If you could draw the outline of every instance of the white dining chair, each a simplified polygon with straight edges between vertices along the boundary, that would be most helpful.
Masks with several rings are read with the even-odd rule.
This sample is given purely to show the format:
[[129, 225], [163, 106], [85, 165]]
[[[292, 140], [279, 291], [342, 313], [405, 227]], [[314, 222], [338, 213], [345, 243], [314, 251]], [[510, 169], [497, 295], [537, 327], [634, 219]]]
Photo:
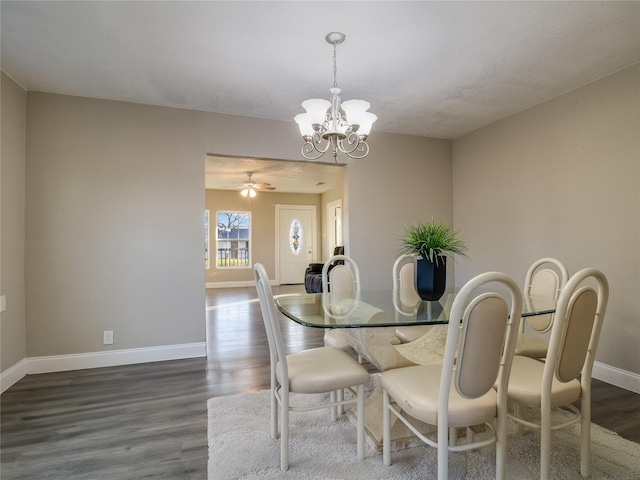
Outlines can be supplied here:
[[[324, 295], [331, 293], [331, 303], [337, 305], [342, 301], [352, 299], [354, 293], [360, 291], [360, 276], [359, 269], [355, 261], [349, 257], [344, 255], [334, 255], [325, 264], [322, 270], [322, 290]], [[324, 337], [324, 342], [325, 346], [330, 346], [341, 349], [353, 356], [357, 356], [359, 361], [363, 361], [361, 357], [357, 355], [347, 340], [342, 329], [331, 328], [326, 330]], [[334, 265], [330, 270], [329, 265]]]
[[[383, 390], [383, 461], [385, 465], [391, 465], [391, 415], [395, 416], [420, 439], [438, 450], [438, 480], [448, 479], [448, 451], [457, 452], [496, 444], [496, 479], [504, 479], [506, 467], [506, 446], [507, 380], [509, 376], [522, 308], [522, 295], [519, 285], [505, 273], [489, 272], [476, 276], [464, 286], [454, 300], [446, 340], [443, 363], [439, 365], [422, 365], [399, 368], [383, 372], [380, 377]], [[415, 420], [437, 426], [436, 438], [423, 434], [415, 424]], [[508, 291], [507, 295], [494, 292], [478, 293], [477, 288], [495, 282]], [[457, 430], [466, 426], [467, 444], [457, 444]], [[485, 424], [488, 429], [475, 438], [471, 427]], [[498, 388], [493, 390], [497, 380]]]
[[[508, 401], [517, 404], [516, 414], [508, 416], [523, 425], [540, 431], [540, 479], [546, 480], [551, 478], [551, 431], [575, 424], [580, 424], [580, 472], [583, 477], [590, 476], [591, 380], [592, 369], [608, 300], [609, 287], [605, 275], [597, 269], [587, 268], [578, 272], [569, 279], [559, 298], [552, 327], [548, 351], [544, 362], [525, 356], [515, 356], [508, 385]], [[552, 423], [552, 410], [560, 408], [573, 414], [570, 419]], [[537, 412], [536, 419], [527, 419], [524, 406]], [[580, 400], [580, 409], [573, 404]]]
[[[524, 302], [528, 301], [530, 296], [551, 298], [557, 300], [562, 289], [567, 282], [569, 277], [567, 269], [562, 262], [554, 258], [540, 258], [531, 265], [526, 274], [524, 289], [525, 295]], [[515, 350], [516, 355], [521, 355], [539, 359], [545, 358], [549, 343], [542, 335], [551, 329], [553, 322], [554, 314], [525, 317], [522, 322]], [[527, 333], [526, 326], [532, 333]]]
[[[342, 350], [331, 347], [321, 347], [287, 354], [279, 322], [279, 317], [266, 271], [262, 264], [256, 263], [254, 267], [254, 277], [268, 340], [270, 353], [270, 386], [271, 435], [274, 439], [280, 437], [281, 452], [280, 456], [281, 470], [286, 471], [289, 466], [289, 412], [303, 411], [330, 408], [332, 420], [337, 407], [356, 403], [357, 431], [357, 456], [361, 461], [364, 457], [364, 385], [370, 382], [370, 376], [366, 369]], [[306, 407], [296, 407], [291, 402], [292, 394], [320, 394], [329, 393], [329, 401], [324, 397], [319, 403]], [[335, 394], [337, 390], [350, 392], [350, 397], [345, 400], [343, 396], [337, 400]]]
[[[395, 260], [392, 268], [393, 290], [393, 300], [396, 311], [396, 318], [400, 319], [401, 315], [416, 315], [421, 311], [422, 301], [415, 288], [414, 273], [414, 255], [409, 254], [405, 254], [400, 256]], [[428, 332], [432, 327], [430, 326], [402, 326], [396, 328], [395, 333], [401, 343], [410, 343], [420, 338]]]

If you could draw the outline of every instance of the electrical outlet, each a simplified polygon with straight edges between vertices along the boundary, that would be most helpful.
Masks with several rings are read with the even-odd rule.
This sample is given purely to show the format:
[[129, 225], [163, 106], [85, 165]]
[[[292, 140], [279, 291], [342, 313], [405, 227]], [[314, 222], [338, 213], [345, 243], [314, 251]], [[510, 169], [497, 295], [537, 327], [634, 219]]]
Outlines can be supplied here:
[[110, 345], [114, 343], [113, 331], [104, 331], [103, 334], [103, 345]]
[[2, 312], [6, 311], [6, 295], [2, 295], [1, 297], [0, 295], [0, 312]]

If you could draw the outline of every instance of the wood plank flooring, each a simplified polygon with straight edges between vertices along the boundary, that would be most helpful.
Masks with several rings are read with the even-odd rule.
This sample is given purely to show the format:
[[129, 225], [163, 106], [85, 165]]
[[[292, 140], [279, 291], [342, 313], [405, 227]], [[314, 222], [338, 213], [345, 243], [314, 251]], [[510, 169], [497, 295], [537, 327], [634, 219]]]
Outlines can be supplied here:
[[[28, 479], [137, 479], [207, 479], [207, 419], [206, 402], [210, 397], [269, 388], [269, 357], [267, 341], [254, 288], [207, 290], [207, 304], [216, 307], [207, 309], [208, 358], [192, 359], [27, 376], [1, 395], [0, 453], [1, 457], [0, 476], [3, 480]], [[593, 391], [593, 421], [640, 444], [640, 395], [594, 380]], [[300, 327], [289, 320], [282, 319], [283, 331], [291, 352], [322, 345], [323, 330]], [[300, 286], [274, 287], [274, 294], [301, 290]]]

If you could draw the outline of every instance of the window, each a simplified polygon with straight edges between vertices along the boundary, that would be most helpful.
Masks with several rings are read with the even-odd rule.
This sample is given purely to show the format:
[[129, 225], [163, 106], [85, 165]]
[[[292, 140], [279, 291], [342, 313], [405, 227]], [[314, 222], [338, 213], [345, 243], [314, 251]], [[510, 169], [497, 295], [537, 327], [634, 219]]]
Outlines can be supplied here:
[[209, 254], [210, 248], [209, 250], [210, 241], [209, 218], [209, 210], [204, 210], [204, 229], [205, 251], [205, 268], [208, 269], [210, 268], [210, 259]]
[[216, 239], [217, 247], [217, 268], [247, 268], [251, 266], [250, 241], [250, 212], [225, 212], [223, 211], [216, 214], [217, 228], [217, 235]]

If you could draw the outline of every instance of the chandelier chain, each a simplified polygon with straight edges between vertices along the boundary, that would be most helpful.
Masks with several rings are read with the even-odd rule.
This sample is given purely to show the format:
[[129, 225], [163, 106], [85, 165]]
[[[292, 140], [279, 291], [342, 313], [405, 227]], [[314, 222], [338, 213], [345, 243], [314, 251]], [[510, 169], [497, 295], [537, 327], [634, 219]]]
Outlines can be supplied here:
[[335, 42], [333, 45], [333, 68], [334, 80], [333, 87], [337, 89], [337, 54], [336, 56], [337, 46]]

